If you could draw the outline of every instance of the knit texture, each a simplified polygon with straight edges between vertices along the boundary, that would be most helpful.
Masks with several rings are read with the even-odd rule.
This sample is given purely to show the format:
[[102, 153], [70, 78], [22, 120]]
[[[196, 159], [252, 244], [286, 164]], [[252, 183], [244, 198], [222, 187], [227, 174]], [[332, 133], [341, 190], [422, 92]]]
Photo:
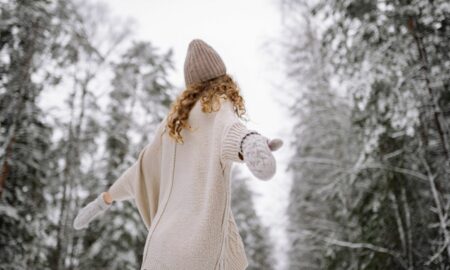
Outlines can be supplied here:
[[148, 230], [141, 269], [154, 270], [166, 269], [231, 270], [244, 270], [248, 265], [243, 242], [231, 211], [231, 195], [230, 174], [233, 162], [243, 162], [238, 156], [240, 142], [248, 131], [234, 112], [232, 102], [222, 98], [221, 108], [218, 112], [202, 113], [200, 101], [196, 103], [190, 113], [188, 121], [194, 131], [184, 129], [180, 132], [184, 139], [184, 144], [176, 144], [165, 128], [167, 117], [159, 124], [153, 140], [140, 153], [137, 161], [126, 170], [113, 184], [109, 190], [114, 201], [133, 199], [140, 214]]
[[96, 198], [81, 209], [80, 210], [74, 220], [74, 222], [73, 227], [77, 230], [83, 229], [88, 227], [89, 223], [108, 209], [111, 205], [107, 204], [103, 199], [103, 194], [99, 194]]
[[226, 69], [225, 65], [223, 61], [217, 52], [207, 43], [200, 39], [194, 39], [189, 44], [185, 60], [184, 67], [184, 71], [185, 83], [186, 87], [191, 84], [205, 81], [226, 74]]
[[269, 180], [275, 175], [276, 169], [276, 162], [274, 157], [268, 145], [269, 139], [259, 134], [251, 134], [244, 140], [242, 145], [243, 151], [244, 161], [249, 169], [253, 175], [262, 180]]
[[[269, 147], [269, 140], [265, 136], [258, 134], [250, 134], [251, 132], [255, 132], [255, 130], [248, 130], [246, 126], [239, 121], [234, 121], [226, 132], [228, 134], [223, 142], [223, 148], [222, 157], [240, 163], [245, 163], [254, 176], [261, 180], [269, 180], [276, 174], [276, 161]], [[242, 160], [237, 153], [241, 152], [240, 145], [242, 142], [243, 158]], [[280, 142], [276, 141], [278, 148], [281, 147]]]
[[242, 140], [245, 135], [250, 132], [247, 128], [242, 122], [238, 121], [234, 121], [232, 124], [227, 127], [225, 131], [226, 135], [223, 142], [221, 158], [229, 160], [239, 163], [244, 163], [244, 161], [239, 158], [240, 146]]

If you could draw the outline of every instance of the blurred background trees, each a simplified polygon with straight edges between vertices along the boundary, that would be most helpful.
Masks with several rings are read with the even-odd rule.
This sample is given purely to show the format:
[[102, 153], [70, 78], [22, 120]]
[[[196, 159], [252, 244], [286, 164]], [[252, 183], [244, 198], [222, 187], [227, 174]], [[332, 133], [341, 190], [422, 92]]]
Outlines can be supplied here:
[[[288, 269], [450, 269], [450, 53], [450, 5], [445, 0], [376, 1], [338, 0], [283, 0], [277, 2], [283, 19], [283, 61], [287, 79], [284, 91], [291, 103], [289, 119], [292, 123], [292, 142], [286, 146], [294, 149], [288, 168], [293, 178], [288, 207]], [[179, 91], [167, 78], [175, 69], [172, 50], [163, 51], [150, 41], [134, 39], [133, 22], [112, 16], [107, 5], [90, 1], [9, 0], [0, 3], [0, 269], [138, 269], [147, 231], [133, 204], [128, 202], [117, 204], [85, 230], [73, 231], [72, 224], [78, 209], [108, 187], [136, 159], [139, 152], [153, 137], [154, 129], [167, 112], [171, 102]], [[235, 167], [232, 174], [232, 210], [245, 245], [250, 269], [276, 269], [274, 241], [256, 213], [252, 193], [241, 170]]]
[[265, 269], [269, 270], [274, 269], [275, 262], [273, 242], [268, 236], [269, 234], [269, 229], [262, 224], [254, 208], [254, 204], [252, 199], [253, 195], [252, 191], [248, 188], [247, 183], [250, 179], [244, 177], [239, 167], [233, 167], [231, 174], [231, 186], [232, 192], [231, 209], [244, 244], [245, 249], [249, 264], [247, 268], [250, 270]]
[[297, 84], [292, 94], [296, 99], [291, 109], [298, 122], [294, 130], [295, 154], [290, 163], [289, 169], [295, 172], [288, 213], [290, 218], [289, 231], [292, 240], [289, 249], [289, 269], [450, 269], [449, 218], [450, 197], [449, 134], [450, 108], [450, 53], [450, 7], [446, 1], [317, 1], [285, 0], [281, 5], [285, 20], [286, 51], [285, 58], [289, 78]]
[[[136, 269], [140, 267], [147, 231], [133, 203], [127, 202], [117, 204], [85, 230], [75, 231], [72, 226], [73, 220], [79, 209], [112, 184], [135, 160], [141, 149], [152, 140], [156, 126], [167, 113], [170, 105], [179, 90], [168, 79], [168, 74], [174, 70], [173, 50], [163, 51], [149, 41], [135, 40], [131, 28], [133, 22], [114, 17], [105, 4], [86, 1], [17, 1], [0, 2], [0, 167], [0, 269]], [[269, 247], [259, 220], [254, 211], [249, 191], [242, 185], [236, 188], [242, 201], [235, 201], [233, 206], [240, 215], [238, 223], [242, 227], [253, 269], [270, 266]], [[253, 229], [259, 234], [253, 236]]]

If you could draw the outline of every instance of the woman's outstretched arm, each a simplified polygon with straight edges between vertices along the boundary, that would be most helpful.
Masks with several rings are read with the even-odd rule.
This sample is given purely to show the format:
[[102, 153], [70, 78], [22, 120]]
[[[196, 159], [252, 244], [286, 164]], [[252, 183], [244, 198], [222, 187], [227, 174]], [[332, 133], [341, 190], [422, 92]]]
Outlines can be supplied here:
[[[157, 128], [153, 141], [142, 149], [137, 160], [126, 170], [122, 174], [109, 188], [107, 191], [101, 193], [92, 201], [80, 210], [74, 221], [74, 228], [79, 229], [86, 228], [90, 222], [110, 207], [113, 201], [119, 201], [128, 200], [145, 197], [153, 196], [153, 192], [144, 188], [147, 184], [151, 189], [156, 176], [153, 172], [158, 169], [161, 143], [161, 137], [165, 124], [164, 119]], [[154, 211], [154, 205], [148, 206], [143, 206], [138, 204], [138, 209], [142, 215], [147, 225], [151, 220], [151, 215]], [[150, 209], [144, 208], [149, 207]]]
[[226, 101], [223, 104], [224, 106], [219, 113], [219, 120], [223, 121], [224, 125], [221, 143], [221, 159], [241, 163], [245, 163], [254, 176], [261, 180], [268, 180], [272, 178], [276, 171], [276, 160], [271, 152], [279, 149], [283, 143], [281, 139], [275, 139], [271, 140], [254, 130], [249, 130], [240, 120], [233, 111], [230, 103]]

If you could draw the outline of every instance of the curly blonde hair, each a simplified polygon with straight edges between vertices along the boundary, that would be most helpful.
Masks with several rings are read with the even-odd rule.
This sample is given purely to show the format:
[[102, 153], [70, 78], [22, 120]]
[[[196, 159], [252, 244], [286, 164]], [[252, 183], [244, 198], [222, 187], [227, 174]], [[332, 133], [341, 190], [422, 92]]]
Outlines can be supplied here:
[[182, 129], [185, 128], [192, 132], [192, 127], [187, 123], [189, 116], [191, 110], [200, 98], [203, 113], [209, 113], [220, 110], [220, 102], [219, 98], [223, 97], [232, 101], [234, 110], [238, 117], [247, 120], [247, 119], [243, 117], [246, 112], [243, 98], [240, 94], [240, 88], [231, 76], [226, 74], [203, 82], [190, 84], [177, 98], [171, 105], [166, 126], [167, 126], [169, 132], [169, 136], [173, 138], [177, 143], [184, 143], [181, 133]]

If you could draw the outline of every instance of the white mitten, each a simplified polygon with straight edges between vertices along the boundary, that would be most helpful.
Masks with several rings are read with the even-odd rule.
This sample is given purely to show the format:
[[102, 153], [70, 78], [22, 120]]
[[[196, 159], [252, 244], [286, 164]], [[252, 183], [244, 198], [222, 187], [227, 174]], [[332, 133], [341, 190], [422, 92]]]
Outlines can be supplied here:
[[[250, 171], [258, 178], [262, 180], [267, 180], [271, 179], [274, 175], [276, 171], [276, 162], [274, 157], [269, 146], [269, 140], [265, 137], [254, 131], [253, 131], [245, 135], [241, 142], [242, 147], [243, 159]], [[275, 150], [281, 147], [280, 142], [278, 142], [282, 140], [276, 139], [272, 146]]]
[[103, 193], [101, 193], [97, 198], [92, 201], [80, 210], [74, 220], [74, 224], [73, 225], [76, 230], [87, 228], [90, 222], [110, 207], [112, 205], [106, 203], [103, 198]]

